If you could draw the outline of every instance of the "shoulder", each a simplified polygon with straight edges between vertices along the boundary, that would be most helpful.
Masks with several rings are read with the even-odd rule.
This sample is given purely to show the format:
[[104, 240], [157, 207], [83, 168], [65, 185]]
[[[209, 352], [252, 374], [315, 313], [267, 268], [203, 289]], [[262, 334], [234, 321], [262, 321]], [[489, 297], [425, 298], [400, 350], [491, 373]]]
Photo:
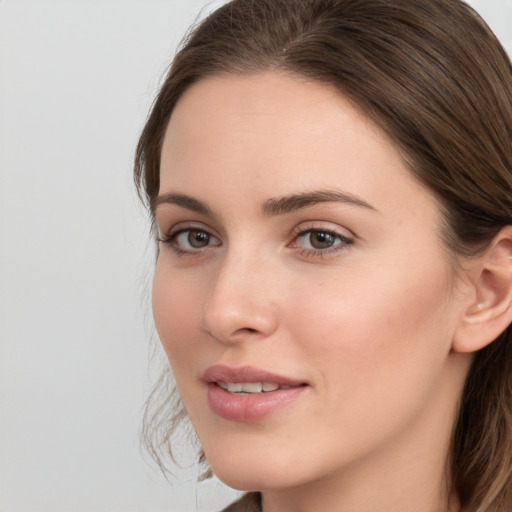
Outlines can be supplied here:
[[246, 493], [242, 498], [233, 503], [223, 510], [222, 512], [261, 512], [261, 498], [259, 493]]

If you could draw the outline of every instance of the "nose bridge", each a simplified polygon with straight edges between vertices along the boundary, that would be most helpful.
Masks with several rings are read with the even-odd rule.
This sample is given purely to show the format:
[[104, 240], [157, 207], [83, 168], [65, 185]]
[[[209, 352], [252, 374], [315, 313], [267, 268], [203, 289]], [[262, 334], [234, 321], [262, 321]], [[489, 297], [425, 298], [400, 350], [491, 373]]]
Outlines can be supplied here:
[[219, 265], [205, 305], [203, 314], [204, 328], [212, 335], [220, 341], [231, 342], [247, 338], [270, 336], [277, 327], [277, 314], [276, 305], [273, 299], [274, 291], [272, 280], [272, 265], [260, 251], [247, 247], [243, 250], [228, 250]]

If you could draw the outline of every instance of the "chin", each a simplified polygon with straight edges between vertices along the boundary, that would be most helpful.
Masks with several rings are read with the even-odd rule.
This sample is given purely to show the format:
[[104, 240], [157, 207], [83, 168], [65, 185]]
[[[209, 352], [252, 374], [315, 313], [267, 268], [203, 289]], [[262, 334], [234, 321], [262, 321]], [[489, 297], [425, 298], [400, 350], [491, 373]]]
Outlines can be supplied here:
[[275, 467], [270, 463], [265, 464], [250, 454], [242, 454], [234, 455], [233, 451], [229, 450], [220, 456], [206, 453], [208, 463], [214, 474], [223, 482], [230, 487], [242, 491], [259, 490], [267, 487], [269, 480], [269, 469], [271, 469], [272, 475], [275, 476]]
[[261, 491], [275, 489], [282, 489], [292, 487], [297, 484], [289, 478], [281, 478], [274, 470], [269, 474], [269, 467], [261, 467], [259, 468], [252, 468], [245, 471], [236, 472], [229, 469], [223, 470], [224, 468], [213, 471], [217, 478], [231, 488], [241, 491]]
[[314, 478], [311, 467], [297, 461], [290, 461], [288, 457], [283, 457], [275, 452], [271, 454], [260, 451], [256, 454], [251, 452], [234, 454], [235, 450], [230, 450], [220, 456], [207, 455], [208, 462], [214, 474], [228, 486], [241, 491], [259, 491], [275, 489], [283, 489], [301, 485]]

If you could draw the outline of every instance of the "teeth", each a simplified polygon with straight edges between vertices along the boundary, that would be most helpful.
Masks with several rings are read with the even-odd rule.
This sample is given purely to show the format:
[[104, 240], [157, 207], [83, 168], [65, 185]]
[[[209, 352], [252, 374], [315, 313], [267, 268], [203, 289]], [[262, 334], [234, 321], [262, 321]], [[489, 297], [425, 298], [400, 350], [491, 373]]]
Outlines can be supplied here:
[[227, 386], [228, 391], [232, 393], [238, 393], [243, 391], [243, 384], [239, 383], [228, 383]]
[[231, 393], [248, 394], [254, 393], [269, 392], [274, 391], [278, 389], [288, 389], [292, 386], [285, 386], [287, 385], [280, 386], [275, 383], [263, 383], [259, 382], [243, 383], [228, 383], [220, 381], [217, 384], [223, 389]]
[[[248, 393], [261, 393], [262, 391], [262, 384], [260, 383], [245, 383], [241, 384], [236, 385], [241, 387], [240, 391]], [[229, 390], [229, 386], [228, 384], [228, 388]]]

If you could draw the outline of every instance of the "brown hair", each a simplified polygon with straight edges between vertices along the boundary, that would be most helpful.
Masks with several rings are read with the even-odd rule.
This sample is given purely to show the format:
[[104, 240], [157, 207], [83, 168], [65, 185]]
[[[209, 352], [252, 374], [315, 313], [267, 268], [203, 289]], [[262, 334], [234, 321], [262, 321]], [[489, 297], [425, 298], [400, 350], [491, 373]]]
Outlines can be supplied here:
[[[193, 30], [178, 53], [162, 86], [140, 138], [136, 153], [135, 178], [139, 191], [153, 217], [153, 205], [159, 189], [159, 165], [162, 140], [174, 106], [186, 89], [202, 78], [221, 73], [244, 74], [271, 69], [292, 72], [333, 86], [350, 99], [395, 141], [414, 175], [431, 189], [438, 199], [444, 215], [444, 233], [446, 244], [455, 254], [470, 255], [482, 249], [503, 226], [512, 224], [512, 67], [505, 52], [489, 28], [471, 8], [458, 0], [235, 0], [216, 10]], [[451, 482], [465, 510], [510, 512], [512, 505], [512, 333], [510, 326], [499, 338], [477, 354], [468, 377], [452, 442]], [[184, 414], [175, 395], [174, 402], [155, 406], [150, 399], [146, 415], [149, 447], [157, 458], [161, 445], [170, 450], [169, 439]]]

